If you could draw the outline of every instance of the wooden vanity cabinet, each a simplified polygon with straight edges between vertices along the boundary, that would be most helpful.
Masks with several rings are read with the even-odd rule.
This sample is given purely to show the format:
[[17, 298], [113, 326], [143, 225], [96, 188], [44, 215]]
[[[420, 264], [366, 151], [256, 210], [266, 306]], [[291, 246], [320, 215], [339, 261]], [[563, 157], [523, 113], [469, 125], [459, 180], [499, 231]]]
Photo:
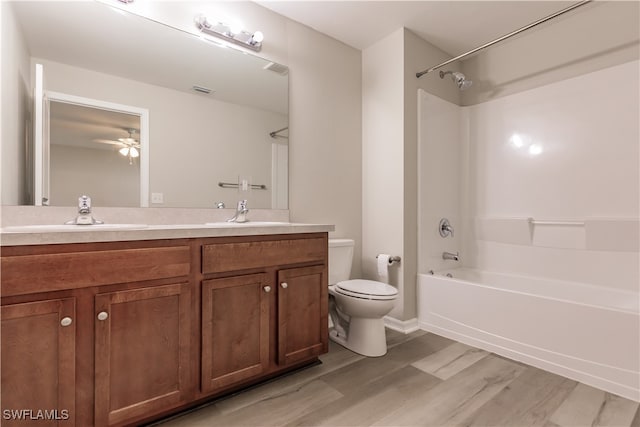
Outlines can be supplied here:
[[327, 271], [324, 265], [278, 270], [278, 310], [277, 314], [278, 328], [278, 364], [285, 366], [318, 356], [328, 351], [328, 296]]
[[328, 350], [328, 332], [327, 235], [281, 236], [258, 240], [220, 240], [203, 246], [203, 277], [216, 277], [202, 282], [202, 344], [201, 391], [205, 394], [218, 393], [231, 386], [252, 378], [260, 378], [315, 359]]
[[[178, 239], [143, 241], [2, 247], [1, 260], [1, 350], [2, 365], [1, 410], [51, 410], [57, 420], [38, 421], [38, 425], [117, 426], [141, 424], [311, 362], [327, 350], [327, 233], [309, 233], [292, 235]], [[12, 425], [13, 421], [3, 419], [3, 425]], [[23, 421], [15, 421], [16, 425], [28, 425]]]
[[[86, 426], [127, 425], [140, 418], [188, 403], [194, 394], [196, 383], [192, 370], [191, 348], [193, 293], [192, 243], [185, 241], [156, 241], [152, 242], [130, 242], [2, 247], [2, 288], [2, 375], [1, 410], [29, 410], [27, 421], [16, 421], [17, 425], [67, 425]], [[53, 411], [54, 420], [30, 419], [40, 415], [37, 411]]]
[[266, 274], [260, 273], [204, 281], [202, 285], [202, 344], [201, 367], [201, 387], [205, 394], [217, 391], [247, 379], [265, 374], [269, 369], [269, 345], [270, 293], [273, 287]]
[[117, 425], [130, 420], [161, 412], [185, 402], [192, 384], [190, 380], [190, 354], [191, 326], [190, 322], [191, 286], [187, 282], [130, 289], [99, 294], [95, 296], [95, 412], [96, 425]]
[[[60, 298], [6, 305], [1, 307], [1, 373], [3, 422], [4, 426], [16, 426], [29, 424], [24, 418], [38, 417], [38, 413], [20, 412], [26, 410], [49, 410], [49, 420], [40, 420], [37, 425], [75, 425], [75, 361], [76, 355], [75, 298]], [[8, 414], [4, 411], [15, 411]]]

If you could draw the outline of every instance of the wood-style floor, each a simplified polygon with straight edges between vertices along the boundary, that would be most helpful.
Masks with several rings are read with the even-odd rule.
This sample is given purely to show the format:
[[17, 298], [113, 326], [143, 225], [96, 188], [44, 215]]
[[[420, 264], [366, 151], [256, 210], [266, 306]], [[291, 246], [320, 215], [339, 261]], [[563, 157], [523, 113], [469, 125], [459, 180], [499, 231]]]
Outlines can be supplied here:
[[405, 335], [387, 330], [389, 350], [386, 356], [379, 358], [365, 358], [331, 342], [329, 353], [323, 356], [321, 364], [278, 379], [162, 423], [160, 427], [239, 426], [545, 426], [640, 426], [640, 411], [637, 403], [542, 370], [435, 335], [421, 331]]

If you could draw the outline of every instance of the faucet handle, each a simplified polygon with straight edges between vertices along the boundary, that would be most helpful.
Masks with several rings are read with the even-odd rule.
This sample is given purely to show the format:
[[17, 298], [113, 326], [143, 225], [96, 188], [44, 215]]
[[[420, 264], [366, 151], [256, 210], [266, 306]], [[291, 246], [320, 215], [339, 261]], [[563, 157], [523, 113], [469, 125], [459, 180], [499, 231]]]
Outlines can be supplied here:
[[453, 228], [449, 222], [447, 218], [442, 218], [440, 221], [439, 226], [439, 230], [440, 236], [444, 238], [450, 235], [451, 235], [452, 238], [454, 236], [454, 232]]
[[81, 213], [86, 214], [91, 213], [91, 199], [89, 196], [83, 195], [79, 197], [78, 202], [78, 212]]

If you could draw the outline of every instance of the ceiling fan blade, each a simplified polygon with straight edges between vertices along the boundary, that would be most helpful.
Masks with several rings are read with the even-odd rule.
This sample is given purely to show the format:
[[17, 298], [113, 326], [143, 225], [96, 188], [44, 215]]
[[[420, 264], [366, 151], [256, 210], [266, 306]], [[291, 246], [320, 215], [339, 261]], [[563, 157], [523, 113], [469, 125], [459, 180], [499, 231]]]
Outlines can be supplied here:
[[94, 139], [93, 142], [108, 144], [120, 146], [125, 146], [127, 145], [119, 141], [103, 139]]

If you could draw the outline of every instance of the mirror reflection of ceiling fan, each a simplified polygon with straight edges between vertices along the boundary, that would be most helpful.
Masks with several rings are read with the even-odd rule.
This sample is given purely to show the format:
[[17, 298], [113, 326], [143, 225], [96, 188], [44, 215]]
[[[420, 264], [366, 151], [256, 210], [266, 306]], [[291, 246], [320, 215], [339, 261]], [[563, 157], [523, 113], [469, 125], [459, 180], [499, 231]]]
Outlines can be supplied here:
[[129, 163], [133, 165], [133, 159], [139, 157], [140, 153], [140, 142], [133, 137], [136, 131], [135, 129], [126, 129], [130, 136], [123, 138], [118, 138], [117, 140], [99, 139], [93, 140], [96, 142], [115, 145], [122, 147], [117, 151], [122, 155], [129, 158]]

